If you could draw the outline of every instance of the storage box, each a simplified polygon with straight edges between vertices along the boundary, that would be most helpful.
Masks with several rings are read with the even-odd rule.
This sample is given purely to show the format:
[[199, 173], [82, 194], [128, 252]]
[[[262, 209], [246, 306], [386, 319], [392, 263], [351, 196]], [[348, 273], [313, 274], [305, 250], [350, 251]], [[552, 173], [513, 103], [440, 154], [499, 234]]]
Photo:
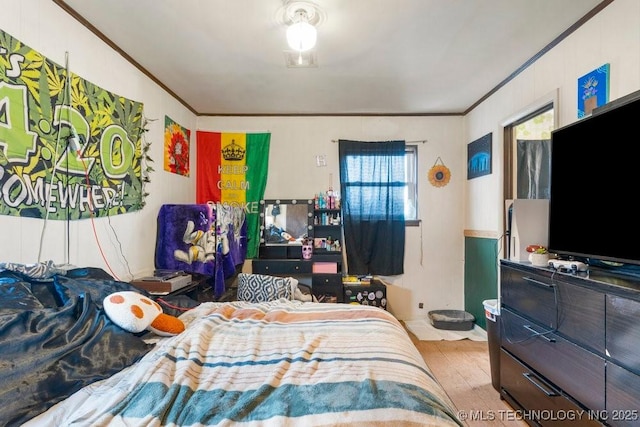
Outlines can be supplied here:
[[315, 273], [333, 274], [337, 274], [338, 270], [338, 264], [334, 262], [314, 262], [312, 268], [312, 272]]
[[435, 310], [429, 312], [428, 315], [433, 326], [438, 329], [451, 330], [465, 331], [473, 329], [475, 318], [473, 315], [465, 311], [459, 310]]
[[343, 283], [344, 293], [344, 302], [352, 304], [369, 305], [376, 306], [386, 310], [387, 309], [386, 286], [382, 283], [378, 281], [373, 281], [370, 285], [354, 284], [355, 285]]
[[167, 294], [182, 288], [188, 285], [192, 282], [192, 276], [189, 274], [181, 274], [174, 277], [165, 278], [161, 276], [151, 276], [145, 277], [131, 281], [131, 284], [152, 294]]

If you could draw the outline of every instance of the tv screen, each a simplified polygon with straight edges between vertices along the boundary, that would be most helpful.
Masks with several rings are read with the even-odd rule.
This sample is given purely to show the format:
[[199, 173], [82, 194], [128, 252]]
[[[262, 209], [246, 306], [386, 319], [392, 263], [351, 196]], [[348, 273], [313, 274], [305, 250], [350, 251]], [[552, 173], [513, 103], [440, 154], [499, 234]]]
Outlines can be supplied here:
[[567, 257], [588, 258], [640, 265], [640, 232], [640, 213], [636, 207], [640, 194], [640, 138], [637, 128], [640, 118], [640, 99], [635, 99], [583, 119], [552, 132], [551, 173], [551, 183], [549, 213], [549, 251]]

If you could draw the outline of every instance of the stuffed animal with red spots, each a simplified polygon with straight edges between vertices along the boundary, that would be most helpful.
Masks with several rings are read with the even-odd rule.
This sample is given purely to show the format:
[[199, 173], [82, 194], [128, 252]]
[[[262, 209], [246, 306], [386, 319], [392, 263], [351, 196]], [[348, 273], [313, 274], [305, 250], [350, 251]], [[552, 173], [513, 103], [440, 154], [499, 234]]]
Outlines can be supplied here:
[[184, 331], [185, 327], [183, 322], [176, 317], [163, 313], [162, 307], [157, 303], [151, 299], [139, 293], [131, 291], [121, 291], [110, 294], [106, 297], [103, 302], [104, 309], [108, 317], [117, 325], [128, 332], [137, 333], [148, 330], [158, 335], [165, 336], [171, 336], [176, 335]]

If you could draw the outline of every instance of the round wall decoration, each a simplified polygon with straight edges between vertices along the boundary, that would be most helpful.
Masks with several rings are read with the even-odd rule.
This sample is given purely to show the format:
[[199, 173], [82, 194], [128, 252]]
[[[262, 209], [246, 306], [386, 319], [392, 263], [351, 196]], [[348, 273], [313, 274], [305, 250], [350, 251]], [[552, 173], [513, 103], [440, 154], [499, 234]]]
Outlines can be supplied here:
[[450, 180], [451, 174], [449, 168], [445, 166], [439, 156], [432, 168], [429, 170], [428, 175], [429, 182], [435, 187], [442, 187], [448, 184]]

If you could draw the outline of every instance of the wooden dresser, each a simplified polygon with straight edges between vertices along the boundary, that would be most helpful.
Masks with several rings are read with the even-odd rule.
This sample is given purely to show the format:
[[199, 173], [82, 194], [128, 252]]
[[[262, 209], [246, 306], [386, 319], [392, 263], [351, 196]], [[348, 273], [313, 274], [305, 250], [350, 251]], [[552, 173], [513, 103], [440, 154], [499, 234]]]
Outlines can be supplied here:
[[528, 264], [502, 260], [500, 270], [500, 345], [500, 395], [515, 408], [522, 411], [523, 419], [531, 425], [580, 425], [640, 426], [640, 279], [591, 268], [585, 273], [560, 272], [549, 268], [534, 267]]

